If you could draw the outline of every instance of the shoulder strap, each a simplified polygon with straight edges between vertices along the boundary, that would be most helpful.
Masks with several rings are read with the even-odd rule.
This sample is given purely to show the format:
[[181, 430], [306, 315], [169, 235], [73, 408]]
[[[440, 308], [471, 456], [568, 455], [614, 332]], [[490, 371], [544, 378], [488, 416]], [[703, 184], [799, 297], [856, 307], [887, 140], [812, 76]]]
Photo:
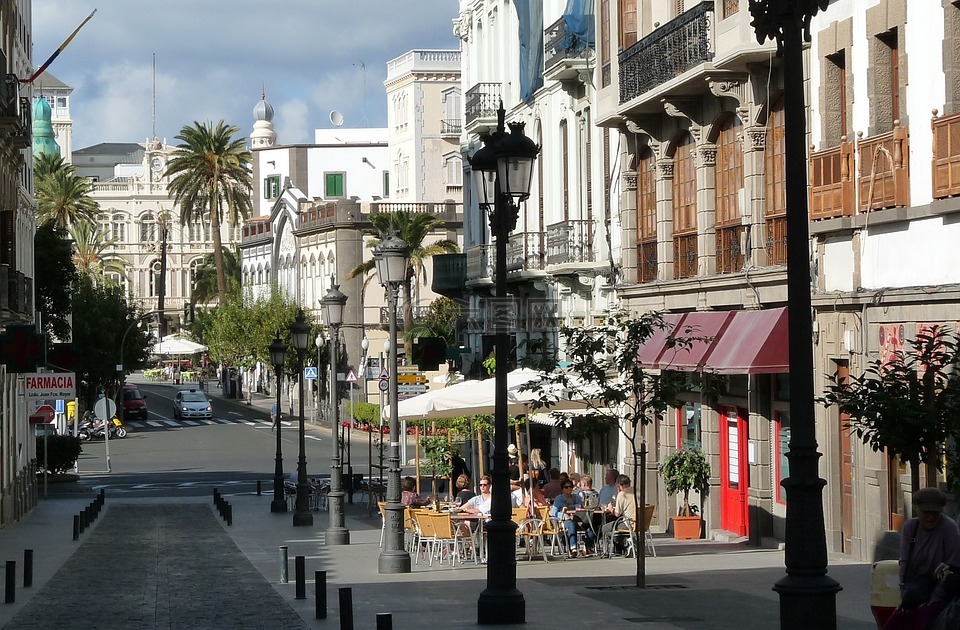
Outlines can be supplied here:
[[[906, 566], [905, 576], [909, 577], [911, 572], [911, 566], [913, 553], [916, 540], [916, 535], [919, 529], [919, 520], [916, 517], [908, 522], [908, 526], [913, 525], [912, 529], [909, 535], [909, 545], [906, 560], [905, 558]], [[902, 535], [906, 535], [906, 531], [904, 531]]]

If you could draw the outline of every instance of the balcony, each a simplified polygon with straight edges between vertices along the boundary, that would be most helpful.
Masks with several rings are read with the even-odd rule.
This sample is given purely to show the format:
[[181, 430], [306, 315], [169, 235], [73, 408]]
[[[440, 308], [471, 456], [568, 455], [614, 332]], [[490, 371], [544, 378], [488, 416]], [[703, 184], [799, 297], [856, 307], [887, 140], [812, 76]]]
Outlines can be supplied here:
[[506, 263], [507, 273], [542, 270], [544, 266], [543, 234], [538, 232], [524, 232], [512, 234], [507, 245], [507, 259]]
[[405, 212], [413, 214], [428, 214], [433, 215], [448, 223], [455, 222], [462, 222], [462, 202], [456, 202], [452, 200], [438, 203], [430, 202], [400, 202], [382, 201], [370, 202], [369, 207], [370, 214], [401, 212]]
[[549, 225], [546, 229], [546, 241], [547, 245], [546, 264], [580, 263], [593, 262], [593, 249], [592, 245], [594, 224], [593, 220], [571, 220]]
[[593, 52], [585, 42], [569, 31], [565, 19], [561, 18], [544, 30], [544, 79], [557, 81], [578, 80], [586, 83], [590, 69], [590, 62], [593, 57]]
[[448, 136], [459, 136], [462, 130], [463, 124], [461, 120], [457, 119], [452, 119], [450, 120], [441, 120], [441, 135]]
[[470, 247], [466, 249], [466, 283], [473, 285], [492, 285], [495, 271], [495, 247], [491, 244], [483, 244]]
[[714, 34], [711, 26], [713, 22], [714, 2], [701, 2], [619, 54], [619, 81], [620, 103], [624, 104], [714, 58]]
[[[412, 313], [414, 322], [423, 321], [429, 313], [429, 306], [415, 306]], [[389, 326], [390, 320], [389, 321], [390, 312], [389, 307], [384, 306], [379, 308], [380, 325], [385, 327]], [[397, 312], [397, 316], [398, 328], [403, 329], [403, 308], [398, 303]]]
[[465, 122], [467, 134], [481, 134], [489, 132], [496, 128], [497, 122], [497, 111], [502, 95], [502, 88], [500, 83], [479, 83], [468, 89], [465, 95]]
[[909, 205], [909, 166], [908, 157], [909, 145], [907, 129], [895, 124], [894, 130], [867, 139], [859, 138], [857, 142], [857, 149], [860, 155], [860, 169], [858, 181], [859, 212], [893, 207], [904, 207]]
[[854, 163], [854, 143], [846, 140], [845, 135], [839, 145], [829, 149], [811, 153], [810, 158], [810, 220], [816, 220], [847, 216], [852, 216], [855, 212], [855, 188], [853, 179]]
[[463, 254], [438, 254], [431, 257], [433, 264], [433, 278], [431, 289], [437, 294], [456, 299], [462, 297], [467, 276], [467, 256]]
[[960, 113], [938, 119], [935, 114], [932, 121], [933, 135], [933, 198], [940, 199], [960, 195]]

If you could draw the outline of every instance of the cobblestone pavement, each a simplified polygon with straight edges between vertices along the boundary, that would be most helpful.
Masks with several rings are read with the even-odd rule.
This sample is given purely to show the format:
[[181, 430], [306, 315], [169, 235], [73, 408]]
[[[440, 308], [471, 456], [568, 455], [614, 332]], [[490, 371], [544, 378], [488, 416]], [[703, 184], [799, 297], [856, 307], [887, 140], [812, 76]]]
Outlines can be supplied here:
[[209, 505], [179, 504], [109, 506], [94, 532], [44, 587], [5, 627], [15, 629], [158, 629], [253, 628], [290, 629], [307, 627], [296, 613], [250, 563], [217, 521]]

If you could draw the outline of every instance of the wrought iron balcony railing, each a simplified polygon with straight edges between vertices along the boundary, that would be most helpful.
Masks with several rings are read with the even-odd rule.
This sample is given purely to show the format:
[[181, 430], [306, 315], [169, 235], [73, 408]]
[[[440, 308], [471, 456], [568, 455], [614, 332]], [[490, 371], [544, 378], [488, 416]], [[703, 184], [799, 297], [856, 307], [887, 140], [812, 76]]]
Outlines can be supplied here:
[[466, 248], [466, 258], [467, 262], [466, 279], [468, 282], [494, 278], [495, 270], [495, 246], [491, 244], [484, 244]]
[[496, 112], [501, 98], [502, 90], [500, 83], [479, 83], [468, 89], [465, 95], [465, 122], [468, 129], [480, 121], [490, 119], [495, 125], [496, 119]]
[[511, 234], [507, 249], [507, 272], [537, 270], [542, 270], [544, 265], [543, 248], [543, 234], [539, 232], [523, 232]]
[[446, 135], [459, 135], [461, 132], [463, 124], [461, 120], [457, 119], [451, 119], [449, 120], [441, 120], [441, 134]]
[[544, 60], [545, 76], [556, 79], [572, 78], [581, 69], [586, 69], [586, 63], [592, 53], [586, 42], [569, 31], [565, 19], [562, 18], [552, 24], [544, 30]]
[[714, 51], [713, 15], [714, 3], [710, 1], [700, 3], [651, 33], [619, 54], [619, 74], [620, 104], [626, 103], [639, 96], [699, 65], [713, 59]]
[[594, 222], [590, 220], [570, 220], [546, 226], [546, 232], [547, 252], [546, 257], [547, 264], [593, 262], [593, 232]]

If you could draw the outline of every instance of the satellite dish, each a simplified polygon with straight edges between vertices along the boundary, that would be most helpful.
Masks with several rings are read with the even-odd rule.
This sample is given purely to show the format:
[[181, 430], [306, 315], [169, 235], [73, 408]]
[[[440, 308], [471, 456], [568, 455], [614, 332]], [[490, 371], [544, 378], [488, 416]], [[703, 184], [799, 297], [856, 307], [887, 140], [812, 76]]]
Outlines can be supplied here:
[[341, 127], [344, 122], [344, 117], [338, 110], [334, 110], [329, 113], [329, 118], [332, 124], [336, 127]]

